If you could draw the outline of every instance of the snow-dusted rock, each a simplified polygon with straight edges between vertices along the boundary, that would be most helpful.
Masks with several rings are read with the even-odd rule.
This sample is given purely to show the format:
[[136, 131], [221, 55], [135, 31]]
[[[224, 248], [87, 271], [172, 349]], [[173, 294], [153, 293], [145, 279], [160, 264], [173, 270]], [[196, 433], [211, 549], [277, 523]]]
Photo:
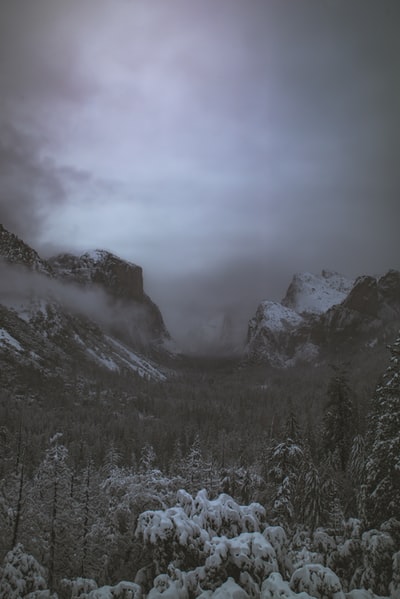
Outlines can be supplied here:
[[287, 342], [303, 323], [303, 317], [294, 311], [276, 302], [268, 301], [263, 301], [257, 309], [255, 317], [249, 321], [248, 336], [248, 344], [246, 350], [247, 357], [251, 360], [258, 361], [265, 361], [274, 366], [283, 367], [287, 366], [291, 358]]
[[354, 281], [343, 276], [338, 273], [323, 270], [321, 274], [317, 275], [309, 273], [303, 273], [295, 274], [283, 300], [282, 304], [300, 314], [307, 313], [318, 314], [326, 312], [331, 306], [341, 303], [346, 297], [352, 288]]
[[255, 315], [249, 322], [247, 344], [245, 350], [245, 358], [252, 363], [265, 363], [274, 367], [285, 368], [301, 363], [315, 363], [322, 360], [331, 360], [330, 354], [335, 355], [341, 349], [352, 352], [357, 348], [367, 348], [371, 351], [396, 332], [400, 323], [400, 271], [390, 271], [379, 279], [371, 276], [359, 277], [354, 281], [334, 272], [323, 271], [320, 275], [308, 273], [296, 274], [293, 279], [282, 302], [262, 301], [258, 307]]

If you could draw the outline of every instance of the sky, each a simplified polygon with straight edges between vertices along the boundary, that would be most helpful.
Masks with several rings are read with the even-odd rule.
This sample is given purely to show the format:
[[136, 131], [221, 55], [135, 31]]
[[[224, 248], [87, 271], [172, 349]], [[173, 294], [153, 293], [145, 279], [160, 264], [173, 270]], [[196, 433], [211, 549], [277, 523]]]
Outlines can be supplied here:
[[351, 277], [399, 268], [400, 114], [400, 3], [396, 0], [71, 0], [67, 2], [7, 0], [0, 5], [0, 221], [46, 257], [64, 250], [79, 254], [91, 248], [104, 248], [143, 267], [145, 290], [160, 307], [172, 335], [182, 340], [200, 323], [228, 311], [244, 329], [261, 299], [281, 300], [294, 272], [332, 270]]

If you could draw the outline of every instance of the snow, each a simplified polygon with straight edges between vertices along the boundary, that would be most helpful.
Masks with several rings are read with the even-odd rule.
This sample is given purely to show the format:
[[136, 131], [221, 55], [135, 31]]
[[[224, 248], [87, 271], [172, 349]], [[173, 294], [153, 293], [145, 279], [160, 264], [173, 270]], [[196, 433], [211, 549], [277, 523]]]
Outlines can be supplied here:
[[112, 371], [119, 371], [119, 367], [118, 366], [112, 359], [105, 356], [101, 354], [96, 353], [95, 351], [89, 348], [86, 348], [87, 353], [89, 353], [96, 361], [104, 366], [108, 369]]
[[18, 351], [23, 351], [23, 348], [17, 340], [7, 332], [4, 328], [0, 328], [0, 345], [2, 345], [7, 348], [10, 346], [12, 347]]
[[128, 265], [135, 268], [139, 267], [135, 264], [126, 260], [123, 260], [114, 254], [106, 250], [96, 249], [90, 249], [79, 257], [79, 260], [84, 261], [90, 261], [94, 263], [94, 264], [98, 264], [102, 262], [107, 258], [111, 258], [119, 260]]
[[294, 572], [290, 581], [290, 587], [296, 592], [306, 592], [318, 599], [345, 599], [340, 581], [336, 574], [330, 569], [319, 564], [306, 564]]
[[290, 587], [288, 582], [282, 579], [281, 573], [274, 572], [266, 579], [264, 581], [262, 585], [260, 599], [313, 599], [306, 592], [294, 593]]
[[228, 562], [234, 565], [242, 571], [251, 572], [254, 578], [262, 580], [272, 572], [278, 570], [278, 566], [275, 551], [271, 545], [262, 534], [258, 532], [250, 533], [245, 532], [232, 539], [228, 539], [225, 537], [215, 537], [210, 541], [211, 553], [205, 564], [206, 568], [214, 569], [219, 568]]
[[303, 318], [293, 310], [279, 303], [267, 300], [265, 300], [259, 306], [256, 317], [258, 320], [262, 320], [261, 326], [267, 327], [269, 330], [276, 331], [280, 331], [285, 330], [289, 327], [295, 327], [299, 325], [303, 322]]
[[106, 339], [109, 341], [119, 350], [117, 356], [126, 363], [126, 365], [143, 377], [149, 377], [154, 380], [165, 381], [167, 377], [162, 372], [156, 368], [146, 360], [128, 349], [126, 346], [112, 337], [106, 336]]
[[107, 254], [107, 252], [103, 250], [95, 249], [91, 249], [84, 253], [81, 257], [82, 258], [86, 258], [95, 262], [95, 263], [100, 262], [102, 261]]
[[219, 587], [214, 591], [206, 591], [199, 595], [197, 599], [249, 599], [249, 595], [235, 582], [233, 578], [229, 577], [227, 581], [225, 582]]
[[154, 581], [154, 587], [147, 596], [147, 599], [188, 599], [188, 594], [186, 590], [182, 588], [179, 582], [171, 580], [171, 578], [167, 575], [162, 574], [156, 577]]
[[108, 585], [92, 590], [87, 594], [83, 595], [88, 599], [138, 599], [142, 596], [140, 587], [136, 584], [132, 582], [126, 581], [120, 581], [117, 585], [113, 586], [108, 586]]
[[345, 299], [353, 286], [354, 280], [348, 279], [338, 273], [323, 270], [320, 276], [306, 272], [295, 274], [285, 297], [281, 303], [300, 314], [306, 313], [309, 314], [319, 314], [325, 312], [334, 305], [339, 304]]

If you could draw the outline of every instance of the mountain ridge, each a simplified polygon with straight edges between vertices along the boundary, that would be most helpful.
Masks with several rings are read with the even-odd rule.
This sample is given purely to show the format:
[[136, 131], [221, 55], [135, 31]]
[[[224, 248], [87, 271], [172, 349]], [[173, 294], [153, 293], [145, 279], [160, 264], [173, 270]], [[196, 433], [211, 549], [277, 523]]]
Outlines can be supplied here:
[[[25, 391], [28, 396], [36, 381], [42, 381], [38, 388], [51, 387], [57, 379], [65, 387], [70, 387], [76, 379], [94, 384], [108, 373], [123, 373], [127, 376], [139, 376], [157, 381], [165, 381], [168, 369], [159, 365], [159, 359], [170, 355], [168, 347], [170, 336], [165, 326], [160, 310], [144, 292], [142, 269], [106, 251], [83, 254], [84, 258], [68, 255], [69, 274], [60, 272], [60, 259], [43, 260], [37, 252], [18, 237], [1, 226], [0, 231], [0, 277], [7, 283], [0, 288], [0, 353], [3, 387], [18, 395], [21, 391], [21, 380], [25, 380]], [[86, 267], [86, 278], [77, 276], [78, 266]], [[124, 288], [124, 276], [129, 285]], [[25, 371], [30, 374], [25, 377], [21, 375]], [[126, 291], [120, 295], [121, 287]]]
[[295, 274], [281, 303], [265, 300], [259, 304], [255, 315], [249, 322], [245, 358], [250, 363], [262, 363], [281, 368], [290, 367], [302, 362], [315, 362], [319, 360], [329, 360], [353, 349], [371, 347], [378, 343], [385, 343], [393, 336], [400, 326], [400, 272], [392, 269], [380, 277], [366, 275], [358, 277], [353, 281], [333, 272], [324, 271], [319, 275], [305, 273]]

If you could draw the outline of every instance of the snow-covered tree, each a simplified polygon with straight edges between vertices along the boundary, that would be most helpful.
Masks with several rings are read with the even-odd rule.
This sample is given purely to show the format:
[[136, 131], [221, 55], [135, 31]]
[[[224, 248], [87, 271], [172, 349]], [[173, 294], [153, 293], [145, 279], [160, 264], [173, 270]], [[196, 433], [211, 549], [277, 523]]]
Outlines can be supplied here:
[[326, 507], [324, 492], [325, 488], [324, 482], [318, 470], [312, 462], [305, 472], [304, 477], [302, 504], [303, 508], [302, 511], [305, 525], [309, 526], [312, 531], [321, 525], [324, 518]]
[[154, 469], [156, 464], [157, 458], [156, 454], [152, 445], [147, 442], [142, 449], [140, 457], [139, 467], [140, 471], [145, 473], [149, 472]]
[[366, 463], [366, 513], [369, 524], [376, 525], [392, 517], [400, 519], [400, 378], [400, 335], [390, 349], [391, 355], [390, 364], [376, 388], [372, 403], [372, 409], [369, 417], [368, 456]]
[[271, 467], [270, 474], [270, 478], [275, 485], [275, 492], [273, 502], [273, 510], [275, 522], [285, 527], [289, 527], [293, 524], [295, 517], [295, 505], [296, 499], [295, 492], [304, 453], [302, 447], [290, 438], [288, 438], [272, 447], [270, 461]]
[[202, 448], [199, 435], [196, 435], [192, 444], [189, 449], [187, 454], [184, 458], [181, 470], [181, 474], [183, 478], [183, 486], [191, 493], [196, 493], [205, 487], [210, 491], [214, 485], [212, 464], [205, 459]]
[[341, 583], [337, 575], [328, 568], [318, 564], [307, 564], [296, 570], [293, 574], [290, 581], [290, 587], [296, 592], [305, 592], [318, 599], [325, 599], [330, 598], [341, 599], [345, 599]]
[[0, 597], [7, 599], [26, 599], [35, 597], [38, 599], [41, 597], [48, 599], [52, 597], [49, 593], [45, 575], [45, 570], [32, 555], [25, 553], [23, 545], [17, 544], [12, 551], [8, 552], [0, 569]]
[[187, 584], [193, 591], [200, 585], [205, 588], [215, 588], [226, 579], [228, 570], [235, 573], [238, 579], [245, 570], [258, 582], [271, 571], [278, 571], [278, 564], [275, 552], [270, 542], [260, 532], [265, 516], [265, 511], [260, 504], [255, 503], [248, 506], [240, 506], [230, 496], [223, 494], [213, 500], [209, 499], [204, 489], [194, 497], [182, 490], [178, 494], [177, 506], [165, 510], [147, 511], [140, 515], [136, 533], [151, 557], [152, 569], [146, 574], [147, 584], [157, 575], [171, 573], [177, 576], [177, 571], [187, 570], [188, 579]]

